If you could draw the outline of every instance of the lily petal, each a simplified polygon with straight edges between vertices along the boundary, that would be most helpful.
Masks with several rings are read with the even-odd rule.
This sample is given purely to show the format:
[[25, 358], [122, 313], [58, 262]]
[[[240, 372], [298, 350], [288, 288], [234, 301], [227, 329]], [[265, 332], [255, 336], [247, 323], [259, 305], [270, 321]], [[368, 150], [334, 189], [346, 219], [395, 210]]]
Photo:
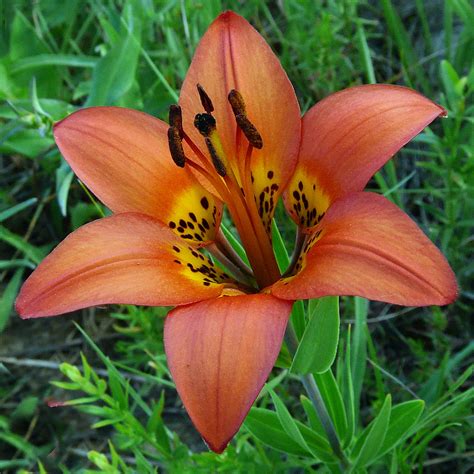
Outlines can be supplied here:
[[306, 113], [303, 119], [302, 141], [297, 169], [284, 196], [286, 207], [295, 222], [303, 227], [312, 227], [321, 219], [331, 202], [351, 192], [362, 191], [373, 174], [385, 164], [395, 153], [428, 125], [437, 117], [446, 113], [444, 109], [415, 91], [403, 86], [381, 85], [367, 85], [350, 88], [331, 95], [319, 102]]
[[220, 295], [224, 286], [220, 283], [227, 278], [206, 259], [176, 236], [163, 224], [149, 216], [133, 213], [115, 215], [86, 224], [68, 236], [39, 266], [25, 282], [16, 301], [16, 308], [21, 317], [26, 318], [56, 315], [95, 305], [108, 304], [133, 304], [155, 306], [187, 304]]
[[272, 293], [280, 298], [295, 299], [317, 298], [328, 295], [355, 295], [370, 299], [408, 306], [443, 305], [450, 303], [456, 298], [458, 292], [455, 277], [446, 259], [408, 216], [384, 197], [373, 193], [360, 192], [351, 194], [335, 202], [319, 225], [306, 254], [300, 260], [301, 271], [294, 276], [279, 281], [272, 287]]
[[263, 138], [263, 149], [253, 151], [251, 164], [254, 191], [258, 207], [263, 201], [262, 214], [267, 223], [271, 217], [278, 198], [292, 175], [296, 163], [301, 131], [300, 109], [292, 86], [278, 59], [258, 32], [242, 17], [232, 12], [224, 12], [213, 22], [199, 43], [182, 88], [180, 99], [185, 130], [198, 145], [205, 151], [202, 138], [193, 125], [195, 115], [204, 111], [195, 84], [201, 84], [213, 102], [217, 128], [225, 153], [236, 175], [243, 174], [244, 160], [247, 148], [247, 142], [244, 136], [237, 142], [235, 118], [228, 100], [228, 94], [233, 89], [238, 90], [245, 101], [248, 117]]
[[207, 191], [201, 185], [187, 167], [183, 169], [176, 166], [171, 157], [168, 146], [167, 133], [168, 125], [154, 117], [138, 111], [116, 107], [94, 107], [77, 111], [55, 125], [54, 134], [56, 142], [61, 152], [78, 176], [104, 204], [116, 213], [127, 212], [138, 212], [152, 216], [169, 225], [177, 233], [186, 239], [200, 243], [213, 240], [221, 218], [221, 204]]
[[293, 302], [280, 300], [270, 295], [259, 294], [255, 295], [227, 296], [176, 309], [170, 312], [165, 322], [164, 339], [168, 364], [179, 394], [195, 426], [211, 449], [218, 453], [222, 452], [237, 431], [268, 376], [278, 355]]

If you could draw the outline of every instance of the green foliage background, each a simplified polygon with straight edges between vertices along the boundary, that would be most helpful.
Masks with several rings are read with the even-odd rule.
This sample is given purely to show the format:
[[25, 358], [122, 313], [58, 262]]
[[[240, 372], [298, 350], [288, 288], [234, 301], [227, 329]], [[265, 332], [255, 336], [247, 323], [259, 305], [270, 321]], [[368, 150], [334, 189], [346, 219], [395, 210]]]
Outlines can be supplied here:
[[[414, 140], [374, 178], [368, 187], [383, 193], [412, 216], [444, 253], [455, 270], [462, 291], [458, 302], [446, 308], [403, 309], [352, 298], [342, 299], [339, 352], [331, 371], [318, 376], [334, 421], [356, 472], [473, 472], [472, 370], [472, 336], [474, 196], [473, 115], [474, 70], [473, 66], [474, 10], [467, 0], [400, 1], [390, 0], [277, 1], [57, 0], [28, 1], [0, 0], [0, 471], [5, 472], [251, 472], [339, 472], [323, 444], [313, 443], [320, 426], [297, 378], [288, 371], [288, 354], [283, 351], [267, 388], [231, 447], [221, 457], [207, 452], [184, 413], [168, 373], [162, 347], [162, 323], [166, 310], [129, 307], [87, 310], [63, 318], [21, 322], [13, 314], [13, 302], [23, 279], [66, 234], [104, 212], [76, 179], [54, 145], [50, 124], [81, 106], [114, 104], [140, 109], [163, 119], [176, 97], [197, 43], [209, 23], [223, 10], [231, 8], [244, 16], [259, 30], [277, 54], [294, 85], [303, 111], [330, 93], [355, 84], [379, 82], [403, 84], [414, 88], [448, 108], [449, 115]], [[276, 219], [283, 237], [291, 248], [294, 229], [283, 224], [284, 209], [278, 209]], [[74, 400], [80, 411], [69, 407], [49, 408], [46, 400]], [[389, 435], [400, 442], [384, 453]], [[53, 386], [48, 381], [62, 379]]]

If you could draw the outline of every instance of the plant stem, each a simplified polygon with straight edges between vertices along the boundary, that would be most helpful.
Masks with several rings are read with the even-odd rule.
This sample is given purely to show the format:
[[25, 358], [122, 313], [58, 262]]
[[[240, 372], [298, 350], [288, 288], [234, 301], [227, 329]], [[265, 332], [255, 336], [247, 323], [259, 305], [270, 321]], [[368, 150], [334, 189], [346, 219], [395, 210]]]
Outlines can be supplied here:
[[[314, 377], [311, 373], [303, 375], [300, 375], [302, 383], [316, 411], [327, 436], [328, 440], [335, 455], [340, 461], [341, 468], [344, 472], [349, 467], [349, 463], [342, 449], [336, 430], [328, 412], [321, 394]], [[298, 347], [298, 339], [291, 324], [289, 322], [285, 336], [286, 343], [291, 354], [294, 356]]]

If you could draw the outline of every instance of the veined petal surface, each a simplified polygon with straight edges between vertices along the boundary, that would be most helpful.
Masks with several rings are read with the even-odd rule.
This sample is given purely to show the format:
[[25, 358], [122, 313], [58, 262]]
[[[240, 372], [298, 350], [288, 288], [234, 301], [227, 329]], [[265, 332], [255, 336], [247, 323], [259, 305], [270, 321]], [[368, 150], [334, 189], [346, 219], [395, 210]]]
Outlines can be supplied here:
[[405, 87], [381, 84], [352, 87], [328, 96], [310, 109], [303, 118], [302, 139], [298, 164], [284, 197], [287, 209], [294, 221], [303, 228], [309, 228], [317, 224], [331, 203], [347, 194], [363, 190], [369, 180], [395, 153], [428, 125], [437, 117], [445, 114], [445, 110], [417, 92]]
[[77, 111], [55, 125], [54, 136], [59, 149], [76, 174], [97, 197], [115, 213], [138, 212], [152, 216], [170, 226], [175, 232], [186, 240], [202, 243], [213, 240], [221, 218], [221, 204], [196, 179], [187, 167], [183, 169], [176, 166], [170, 155], [167, 136], [168, 125], [152, 116], [135, 110], [117, 107], [93, 107]]
[[194, 424], [211, 449], [216, 452], [222, 452], [239, 428], [266, 380], [278, 355], [293, 302], [280, 300], [270, 295], [258, 294], [256, 295], [226, 296], [178, 308], [170, 312], [165, 322], [164, 338], [168, 364], [179, 394]]
[[163, 224], [147, 215], [127, 213], [104, 218], [85, 225], [71, 234], [41, 263], [24, 284], [16, 301], [16, 308], [21, 317], [26, 318], [56, 315], [95, 305], [108, 304], [131, 304], [157, 306], [187, 304], [220, 295], [223, 287], [222, 282], [228, 278], [207, 259], [180, 239]]
[[213, 22], [199, 43], [183, 85], [179, 101], [182, 108], [185, 131], [205, 151], [203, 139], [195, 129], [193, 123], [195, 115], [203, 110], [196, 88], [197, 83], [202, 85], [214, 104], [214, 114], [224, 151], [236, 175], [242, 174], [247, 142], [244, 136], [237, 142], [237, 128], [235, 118], [227, 98], [230, 91], [234, 88], [241, 93], [245, 102], [248, 116], [263, 138], [263, 149], [253, 149], [252, 166], [253, 186], [257, 204], [266, 223], [271, 218], [278, 198], [292, 175], [296, 163], [301, 131], [300, 109], [292, 86], [278, 59], [258, 32], [242, 17], [232, 12], [224, 12]]
[[453, 301], [457, 295], [457, 286], [454, 274], [444, 256], [409, 217], [384, 197], [373, 193], [360, 192], [348, 195], [333, 204], [319, 225], [299, 263], [299, 272], [295, 276], [282, 279], [273, 286], [272, 293], [279, 298], [298, 299], [316, 298], [328, 295], [353, 295], [390, 303], [408, 306], [445, 305]]

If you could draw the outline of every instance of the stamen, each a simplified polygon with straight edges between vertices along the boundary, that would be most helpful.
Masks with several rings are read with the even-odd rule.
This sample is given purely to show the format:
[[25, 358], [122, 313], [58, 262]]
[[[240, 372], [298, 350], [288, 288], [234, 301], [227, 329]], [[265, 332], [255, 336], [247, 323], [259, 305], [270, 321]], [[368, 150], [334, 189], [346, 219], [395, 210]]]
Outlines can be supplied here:
[[228, 100], [232, 108], [234, 115], [246, 115], [246, 110], [245, 103], [241, 94], [236, 90], [234, 89], [229, 92], [228, 96]]
[[184, 132], [182, 124], [182, 114], [181, 107], [178, 105], [172, 104], [169, 108], [169, 123], [171, 127], [176, 127], [179, 131], [181, 139], [184, 135]]
[[226, 170], [225, 166], [222, 160], [219, 156], [214, 145], [209, 137], [206, 137], [205, 140], [206, 145], [210, 154], [213, 164], [217, 172], [220, 176], [225, 177], [227, 173]]
[[210, 114], [214, 111], [214, 107], [212, 102], [210, 98], [207, 94], [202, 86], [198, 83], [197, 85], [197, 89], [200, 97], [201, 103], [205, 111], [209, 114]]
[[178, 167], [184, 168], [186, 161], [186, 156], [185, 156], [180, 133], [179, 128], [175, 126], [171, 126], [168, 130], [168, 142], [171, 156], [173, 160]]
[[198, 130], [204, 137], [209, 137], [216, 128], [216, 122], [213, 116], [208, 113], [204, 113], [202, 114], [198, 114], [195, 116], [194, 125]]
[[261, 149], [263, 146], [263, 141], [261, 136], [256, 128], [249, 120], [245, 115], [239, 114], [235, 116], [237, 124], [244, 134], [249, 142], [254, 148]]
[[228, 95], [228, 100], [231, 106], [236, 119], [237, 125], [244, 134], [249, 142], [254, 148], [261, 149], [263, 146], [263, 141], [261, 136], [256, 128], [248, 118], [246, 112], [245, 103], [241, 94], [233, 88]]

